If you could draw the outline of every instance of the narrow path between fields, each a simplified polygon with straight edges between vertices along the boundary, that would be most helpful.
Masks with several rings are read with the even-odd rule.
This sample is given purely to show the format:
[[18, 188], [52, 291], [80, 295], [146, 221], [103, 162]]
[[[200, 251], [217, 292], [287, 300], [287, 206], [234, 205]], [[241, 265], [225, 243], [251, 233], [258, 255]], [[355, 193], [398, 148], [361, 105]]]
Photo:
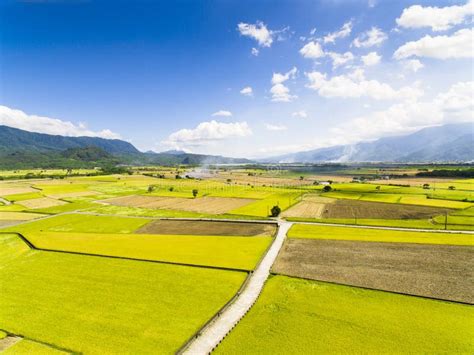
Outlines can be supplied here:
[[4, 204], [6, 206], [13, 204], [8, 200], [4, 198], [0, 197], [0, 202]]
[[219, 317], [209, 323], [205, 328], [201, 330], [200, 335], [189, 342], [182, 352], [185, 354], [209, 354], [222, 340], [251, 308], [258, 298], [269, 275], [270, 270], [282, 246], [287, 233], [293, 223], [280, 220], [278, 233], [273, 243], [264, 257], [249, 279], [246, 287], [230, 305], [223, 312]]

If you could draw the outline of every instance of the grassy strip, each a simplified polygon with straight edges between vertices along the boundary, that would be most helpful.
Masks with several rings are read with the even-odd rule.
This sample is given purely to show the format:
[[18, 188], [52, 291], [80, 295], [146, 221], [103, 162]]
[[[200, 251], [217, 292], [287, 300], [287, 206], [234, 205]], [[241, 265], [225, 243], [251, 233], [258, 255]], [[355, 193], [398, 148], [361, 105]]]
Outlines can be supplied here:
[[[227, 301], [232, 297], [245, 279], [246, 273], [177, 266], [153, 263], [45, 252], [28, 250], [18, 237], [11, 235], [0, 235], [0, 279], [9, 281], [2, 283], [0, 295], [0, 327], [13, 333], [83, 353], [172, 353]], [[10, 255], [8, 263], [2, 258], [6, 255]]]
[[159, 261], [247, 270], [252, 270], [272, 240], [272, 237], [238, 237], [179, 235], [115, 234], [69, 233], [42, 233], [33, 232], [24, 234], [32, 244], [41, 249], [76, 252], [89, 254], [113, 256]]
[[[355, 220], [354, 218], [348, 219], [321, 219], [311, 218], [287, 217], [287, 221], [300, 222], [323, 223], [328, 223], [346, 225], [373, 226], [403, 228], [423, 229], [444, 230], [444, 217], [442, 217], [442, 224], [431, 223], [428, 219], [359, 219]], [[473, 226], [466, 225], [448, 224], [447, 229], [450, 230], [468, 230], [466, 231], [474, 230]], [[448, 223], [449, 221], [451, 217], [448, 217]]]
[[141, 218], [130, 218], [110, 216], [100, 216], [81, 214], [65, 214], [20, 225], [7, 228], [6, 231], [25, 233], [48, 232], [69, 232], [92, 233], [130, 233], [138, 229], [150, 221], [149, 219]]
[[418, 232], [412, 231], [401, 231], [374, 229], [339, 227], [298, 224], [294, 224], [288, 233], [288, 237], [293, 238], [325, 239], [336, 240], [356, 240], [361, 241], [384, 242], [414, 243], [429, 244], [468, 245], [474, 245], [474, 236], [466, 234]]
[[219, 354], [256, 354], [269, 353], [273, 354], [342, 353], [448, 353], [471, 354], [474, 346], [474, 309], [469, 306], [363, 289], [273, 275], [268, 281], [257, 303], [215, 351]]

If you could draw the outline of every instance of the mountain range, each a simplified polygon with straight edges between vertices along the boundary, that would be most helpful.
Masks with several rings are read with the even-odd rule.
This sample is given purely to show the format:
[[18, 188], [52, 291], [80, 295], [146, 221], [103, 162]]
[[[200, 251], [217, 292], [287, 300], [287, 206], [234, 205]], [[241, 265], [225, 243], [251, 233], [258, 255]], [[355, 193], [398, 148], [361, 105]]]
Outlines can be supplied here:
[[[151, 152], [141, 152], [130, 143], [119, 139], [107, 139], [95, 137], [71, 137], [36, 133], [0, 125], [0, 168], [6, 169], [47, 168], [82, 168], [109, 165], [113, 166], [118, 164], [129, 165], [192, 165], [215, 164], [239, 164], [254, 163], [250, 160], [202, 154], [195, 154], [174, 150], [159, 153]], [[275, 163], [321, 163], [332, 162], [345, 163], [368, 162], [423, 163], [474, 162], [474, 123], [470, 122], [425, 128], [409, 135], [385, 137], [371, 142], [362, 142], [351, 145], [341, 145], [261, 159], [260, 162]]]
[[474, 123], [469, 123], [452, 124], [425, 128], [409, 135], [385, 137], [371, 142], [362, 142], [350, 145], [341, 145], [272, 157], [261, 160], [266, 162], [281, 163], [313, 163], [336, 162], [342, 163], [363, 162], [421, 163], [426, 162], [438, 163], [445, 162], [474, 162]]

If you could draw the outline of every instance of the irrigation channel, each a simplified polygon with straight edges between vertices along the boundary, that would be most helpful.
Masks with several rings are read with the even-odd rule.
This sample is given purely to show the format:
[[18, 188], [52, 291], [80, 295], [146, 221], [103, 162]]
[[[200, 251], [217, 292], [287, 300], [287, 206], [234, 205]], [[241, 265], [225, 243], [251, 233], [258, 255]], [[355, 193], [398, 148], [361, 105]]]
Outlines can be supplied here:
[[278, 232], [270, 248], [260, 263], [251, 275], [246, 286], [228, 307], [217, 317], [216, 317], [203, 328], [197, 336], [187, 343], [180, 353], [197, 355], [200, 354], [209, 354], [224, 338], [235, 326], [251, 308], [258, 298], [269, 275], [272, 266], [282, 246], [287, 233], [293, 223], [289, 222], [279, 221], [279, 227]]

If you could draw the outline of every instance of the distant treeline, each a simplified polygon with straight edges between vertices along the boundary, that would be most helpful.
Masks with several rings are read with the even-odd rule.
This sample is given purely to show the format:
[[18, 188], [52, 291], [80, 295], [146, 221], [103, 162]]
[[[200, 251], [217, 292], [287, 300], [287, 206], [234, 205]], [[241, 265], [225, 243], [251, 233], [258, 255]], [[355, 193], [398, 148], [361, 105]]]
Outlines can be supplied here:
[[417, 173], [416, 176], [423, 177], [455, 177], [474, 178], [474, 168], [471, 168], [467, 169], [442, 169], [429, 171], [425, 171]]

